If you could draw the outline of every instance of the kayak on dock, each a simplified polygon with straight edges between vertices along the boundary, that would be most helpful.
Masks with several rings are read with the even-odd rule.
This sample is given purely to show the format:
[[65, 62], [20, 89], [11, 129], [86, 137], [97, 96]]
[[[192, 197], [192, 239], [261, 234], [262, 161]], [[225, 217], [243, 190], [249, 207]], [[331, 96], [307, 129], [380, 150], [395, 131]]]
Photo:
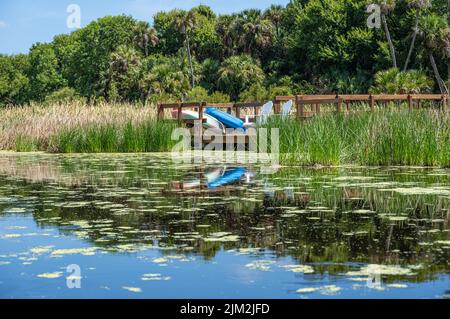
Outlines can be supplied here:
[[226, 127], [231, 128], [237, 129], [241, 128], [244, 129], [244, 121], [223, 111], [218, 110], [215, 108], [208, 107], [205, 111], [206, 114], [214, 118], [224, 124]]
[[[204, 127], [208, 129], [217, 129], [223, 132], [224, 132], [225, 128], [224, 124], [223, 124], [218, 120], [214, 117], [204, 113], [203, 115], [203, 119], [207, 120], [203, 124]], [[182, 120], [198, 120], [199, 116], [198, 112], [194, 111], [187, 110], [183, 110], [182, 113]]]

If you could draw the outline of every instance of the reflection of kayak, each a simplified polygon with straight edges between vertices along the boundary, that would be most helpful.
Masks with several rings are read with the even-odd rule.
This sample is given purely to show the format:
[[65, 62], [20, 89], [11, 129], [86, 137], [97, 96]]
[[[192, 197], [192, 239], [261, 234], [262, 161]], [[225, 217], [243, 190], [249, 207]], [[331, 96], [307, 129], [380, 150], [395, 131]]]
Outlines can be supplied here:
[[208, 187], [210, 188], [214, 188], [222, 186], [238, 181], [242, 178], [246, 172], [245, 168], [239, 167], [234, 169], [225, 171], [223, 175], [216, 179], [210, 182], [208, 182]]
[[[217, 168], [213, 170], [204, 174], [205, 178], [206, 178], [208, 183], [222, 176], [223, 170], [223, 168]], [[201, 185], [201, 180], [198, 178], [192, 180], [183, 182], [182, 185], [183, 189], [199, 188]]]
[[[207, 121], [202, 125], [206, 128], [214, 128], [223, 131], [225, 128], [223, 124], [215, 118], [205, 113], [204, 112], [203, 117]], [[182, 111], [182, 119], [185, 120], [198, 120], [199, 118], [198, 112], [194, 111], [193, 111], [186, 110]]]
[[197, 188], [200, 187], [200, 180], [198, 179], [190, 181], [187, 182], [184, 182], [182, 183], [183, 187], [183, 189]]
[[223, 173], [223, 170], [226, 168], [217, 168], [204, 174], [208, 182], [208, 183], [220, 177]]

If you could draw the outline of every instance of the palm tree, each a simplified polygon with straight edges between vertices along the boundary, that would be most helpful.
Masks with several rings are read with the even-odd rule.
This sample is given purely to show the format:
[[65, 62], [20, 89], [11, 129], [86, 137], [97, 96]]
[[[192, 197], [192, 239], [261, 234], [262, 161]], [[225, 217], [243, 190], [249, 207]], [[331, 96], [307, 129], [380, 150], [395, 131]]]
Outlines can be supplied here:
[[224, 49], [224, 53], [225, 57], [228, 57], [235, 54], [235, 35], [233, 27], [236, 20], [236, 16], [232, 15], [223, 15], [219, 17], [216, 26], [216, 30], [222, 40]]
[[406, 71], [408, 67], [414, 48], [417, 36], [418, 32], [419, 34], [420, 11], [431, 6], [431, 1], [429, 0], [410, 0], [410, 6], [414, 8], [415, 8], [416, 12], [415, 21], [412, 38], [407, 58], [406, 59], [404, 66], [403, 71]]
[[[118, 90], [123, 93], [122, 96], [126, 96], [135, 89], [134, 88], [139, 68], [141, 64], [140, 56], [134, 48], [122, 45], [117, 48], [117, 50], [110, 55], [110, 70], [105, 92], [105, 95], [109, 98], [116, 98], [112, 96], [114, 91]], [[115, 90], [111, 90], [113, 86]]]
[[131, 66], [140, 64], [140, 60], [138, 55], [136, 51], [132, 48], [123, 45], [118, 47], [118, 48], [115, 52], [111, 54], [110, 65], [112, 71], [118, 74], [123, 74], [127, 72]]
[[134, 31], [135, 35], [134, 40], [138, 47], [142, 49], [146, 58], [148, 55], [148, 48], [150, 44], [153, 47], [157, 45], [159, 41], [156, 30], [154, 28], [150, 28], [150, 26], [147, 22], [141, 21], [139, 22], [138, 22], [134, 29]]
[[193, 11], [185, 12], [183, 11], [178, 14], [175, 20], [175, 23], [179, 31], [184, 35], [185, 39], [186, 49], [188, 57], [191, 76], [191, 84], [192, 88], [195, 87], [195, 81], [192, 61], [192, 57], [190, 45], [189, 32], [194, 28], [195, 24], [195, 16]]
[[235, 33], [240, 35], [239, 40], [239, 45], [242, 49], [244, 53], [254, 56], [258, 48], [265, 48], [272, 42], [273, 27], [272, 23], [261, 15], [261, 11], [256, 9], [250, 9], [248, 10], [244, 10], [235, 21], [234, 27]]
[[218, 73], [218, 86], [219, 90], [228, 94], [236, 101], [240, 93], [254, 84], [262, 84], [265, 78], [263, 70], [261, 69], [259, 61], [254, 60], [251, 56], [243, 54], [243, 55], [229, 57], [222, 63]]
[[421, 24], [420, 35], [423, 40], [426, 51], [436, 79], [437, 83], [442, 94], [448, 94], [448, 90], [440, 74], [435, 60], [434, 53], [438, 52], [449, 58], [450, 56], [450, 42], [449, 38], [450, 34], [450, 29], [447, 27], [446, 22], [442, 17], [434, 14], [430, 14], [422, 18]]
[[[388, 44], [389, 46], [391, 58], [393, 65], [394, 68], [397, 68], [397, 64], [396, 53], [395, 49], [390, 33], [387, 22], [387, 15], [388, 15], [394, 10], [395, 6], [395, 0], [378, 0], [377, 2], [380, 7], [381, 19]], [[373, 3], [373, 1], [370, 2]]]

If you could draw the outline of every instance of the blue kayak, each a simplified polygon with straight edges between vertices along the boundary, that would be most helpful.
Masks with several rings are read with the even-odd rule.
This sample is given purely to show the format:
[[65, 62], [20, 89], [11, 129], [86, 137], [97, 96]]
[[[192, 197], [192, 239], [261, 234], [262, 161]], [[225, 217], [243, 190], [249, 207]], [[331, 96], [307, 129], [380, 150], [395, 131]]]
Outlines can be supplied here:
[[236, 129], [240, 128], [244, 129], [244, 121], [223, 111], [218, 110], [215, 108], [208, 107], [205, 111], [205, 113], [213, 117], [222, 123], [227, 127]]

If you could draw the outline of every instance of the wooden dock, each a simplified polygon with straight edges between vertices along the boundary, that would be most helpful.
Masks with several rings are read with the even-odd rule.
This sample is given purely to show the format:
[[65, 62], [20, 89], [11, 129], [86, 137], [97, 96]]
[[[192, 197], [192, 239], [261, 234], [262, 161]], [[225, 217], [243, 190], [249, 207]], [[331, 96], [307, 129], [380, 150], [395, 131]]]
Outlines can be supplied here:
[[[400, 103], [405, 102], [410, 110], [422, 108], [422, 102], [429, 102], [438, 105], [439, 110], [447, 113], [449, 106], [449, 95], [435, 94], [366, 94], [344, 95], [337, 94], [335, 95], [305, 95], [277, 96], [273, 99], [274, 107], [274, 114], [280, 114], [282, 103], [291, 100], [296, 104], [291, 115], [301, 119], [306, 118], [323, 113], [349, 113], [359, 110], [353, 106], [357, 103], [366, 103], [370, 106], [370, 110], [386, 106], [390, 102]], [[158, 119], [162, 119], [166, 118], [165, 110], [176, 110], [178, 115], [177, 121], [182, 122], [181, 113], [183, 109], [193, 109], [199, 113], [201, 119], [202, 118], [205, 107], [214, 107], [225, 111], [239, 118], [248, 115], [251, 117], [256, 117], [260, 114], [260, 110], [265, 102], [227, 103], [220, 103], [208, 104], [205, 102], [198, 102], [158, 104], [157, 109], [157, 115]], [[322, 109], [323, 105], [331, 106], [331, 111]]]
[[[282, 103], [291, 100], [295, 103], [290, 115], [300, 120], [307, 119], [320, 114], [349, 114], [361, 112], [360, 106], [363, 102], [369, 106], [365, 111], [374, 111], [374, 110], [387, 107], [388, 103], [406, 103], [409, 110], [418, 109], [422, 108], [426, 102], [433, 107], [442, 112], [448, 112], [449, 106], [449, 95], [435, 94], [359, 94], [349, 95], [334, 94], [330, 95], [306, 95], [276, 96], [273, 101], [274, 105], [273, 114], [280, 114]], [[182, 120], [182, 111], [185, 109], [190, 109], [199, 113], [199, 118], [203, 118], [204, 111], [206, 107], [212, 107], [223, 110], [228, 113], [242, 119], [247, 116], [256, 118], [260, 114], [260, 110], [265, 102], [225, 103], [220, 103], [208, 104], [205, 102], [191, 102], [185, 103], [176, 103], [158, 104], [157, 109], [157, 119], [167, 119], [167, 110], [176, 111], [177, 116], [171, 119], [177, 121], [191, 129], [192, 142], [192, 146], [195, 147], [194, 134], [202, 136], [202, 145], [211, 144], [210, 137], [204, 135], [203, 125], [201, 125], [194, 131], [195, 120]], [[245, 146], [247, 149], [250, 141], [247, 134], [234, 133], [232, 137], [224, 133], [222, 148], [226, 150], [227, 139], [233, 138], [233, 144], [244, 141]], [[201, 122], [205, 122], [204, 118]]]

